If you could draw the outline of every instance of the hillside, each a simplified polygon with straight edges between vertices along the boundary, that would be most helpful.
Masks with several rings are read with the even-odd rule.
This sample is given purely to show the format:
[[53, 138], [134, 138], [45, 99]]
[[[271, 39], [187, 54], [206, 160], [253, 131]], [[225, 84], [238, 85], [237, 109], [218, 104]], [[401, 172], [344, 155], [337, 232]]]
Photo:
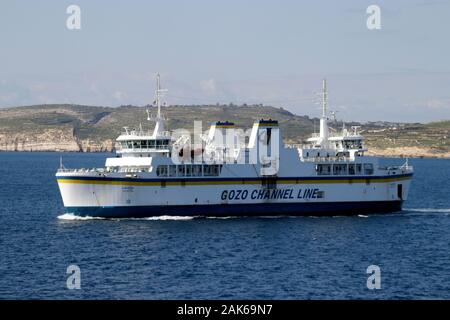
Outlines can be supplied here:
[[[73, 105], [37, 105], [33, 106], [0, 109], [0, 150], [9, 151], [111, 151], [114, 147], [114, 140], [125, 126], [137, 126], [141, 123], [148, 128], [152, 128], [152, 123], [147, 123], [145, 107], [125, 106], [116, 108]], [[168, 119], [169, 129], [184, 128], [192, 130], [194, 120], [203, 120], [203, 130], [207, 130], [210, 123], [220, 120], [234, 121], [239, 128], [250, 128], [254, 121], [261, 118], [271, 118], [279, 121], [287, 143], [301, 143], [311, 134], [318, 123], [318, 119], [295, 115], [284, 109], [258, 105], [246, 106], [204, 105], [200, 106], [172, 106], [164, 108], [164, 113]], [[423, 156], [450, 157], [450, 145], [448, 137], [450, 126], [450, 120], [425, 124], [370, 123], [362, 124], [349, 122], [346, 126], [361, 125], [369, 147], [373, 154], [395, 156]], [[335, 123], [334, 127], [340, 127], [342, 123]], [[155, 112], [154, 108], [150, 108], [151, 112]]]

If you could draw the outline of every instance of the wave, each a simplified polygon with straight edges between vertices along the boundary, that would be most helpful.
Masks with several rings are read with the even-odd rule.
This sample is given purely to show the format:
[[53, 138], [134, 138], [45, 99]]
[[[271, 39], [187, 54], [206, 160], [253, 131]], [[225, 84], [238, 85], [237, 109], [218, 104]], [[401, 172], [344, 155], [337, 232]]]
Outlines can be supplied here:
[[415, 212], [426, 213], [450, 213], [450, 208], [404, 208], [403, 211]]
[[370, 216], [359, 214], [358, 217], [363, 218], [367, 218]]

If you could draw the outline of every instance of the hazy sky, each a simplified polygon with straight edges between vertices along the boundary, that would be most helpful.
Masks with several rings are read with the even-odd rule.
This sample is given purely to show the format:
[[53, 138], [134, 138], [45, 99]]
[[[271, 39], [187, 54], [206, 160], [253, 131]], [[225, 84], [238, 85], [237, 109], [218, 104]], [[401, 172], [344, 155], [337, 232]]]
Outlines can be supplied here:
[[[49, 1], [0, 0], [0, 107], [48, 103], [69, 103], [112, 106], [127, 104], [143, 105], [154, 101], [154, 75], [161, 72], [163, 86], [170, 89], [166, 99], [169, 104], [258, 103], [283, 107], [297, 114], [320, 115], [315, 92], [320, 91], [322, 77], [329, 79], [330, 109], [337, 111], [338, 118], [349, 120], [430, 121], [450, 118], [450, 0], [340, 1], [263, 1], [259, 0], [183, 1]], [[71, 3], [81, 7], [81, 30], [68, 30], [66, 9]], [[372, 4], [381, 6], [381, 30], [368, 30], [366, 8]]]

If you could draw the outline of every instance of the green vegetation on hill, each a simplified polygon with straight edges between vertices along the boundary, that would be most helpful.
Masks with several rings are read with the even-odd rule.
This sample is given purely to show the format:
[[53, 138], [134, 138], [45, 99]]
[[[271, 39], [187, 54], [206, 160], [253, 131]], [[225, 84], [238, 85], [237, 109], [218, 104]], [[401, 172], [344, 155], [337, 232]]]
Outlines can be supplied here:
[[450, 141], [449, 137], [450, 129], [450, 121], [443, 121], [441, 122], [434, 122], [426, 124], [392, 124], [384, 128], [376, 130], [370, 130], [365, 135], [370, 146], [382, 149], [389, 146], [394, 147], [410, 147], [429, 148], [436, 152], [450, 152]]
[[[11, 132], [20, 131], [32, 133], [51, 127], [66, 126], [73, 126], [74, 134], [80, 139], [89, 139], [95, 141], [115, 138], [125, 126], [138, 127], [141, 122], [144, 127], [151, 129], [154, 123], [147, 121], [146, 107], [125, 106], [116, 108], [72, 105], [37, 105], [26, 107], [19, 107], [0, 110], [0, 132]], [[164, 114], [168, 120], [167, 126], [172, 129], [184, 128], [192, 131], [194, 119], [203, 121], [203, 130], [207, 130], [210, 124], [219, 120], [227, 120], [235, 122], [237, 127], [250, 128], [253, 122], [261, 118], [277, 119], [284, 130], [286, 138], [292, 140], [297, 140], [298, 136], [304, 136], [310, 133], [313, 127], [312, 120], [305, 116], [297, 116], [283, 109], [261, 106], [172, 106], [164, 108]], [[150, 112], [156, 113], [155, 108], [151, 107]]]

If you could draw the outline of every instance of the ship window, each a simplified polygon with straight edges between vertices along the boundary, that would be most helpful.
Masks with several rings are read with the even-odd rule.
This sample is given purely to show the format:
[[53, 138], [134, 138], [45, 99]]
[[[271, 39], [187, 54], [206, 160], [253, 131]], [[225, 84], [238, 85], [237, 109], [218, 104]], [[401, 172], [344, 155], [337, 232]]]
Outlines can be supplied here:
[[362, 165], [360, 164], [356, 164], [355, 166], [356, 170], [356, 174], [359, 175], [362, 173]]
[[185, 165], [178, 165], [178, 176], [185, 176]]
[[402, 184], [398, 184], [397, 187], [397, 194], [398, 198], [403, 199], [403, 191]]
[[169, 169], [168, 175], [171, 177], [177, 176], [176, 175], [176, 165], [171, 165], [170, 164]]
[[204, 173], [204, 175], [207, 176], [211, 176], [212, 174], [211, 169], [212, 165], [206, 165], [203, 167]]
[[351, 175], [355, 175], [355, 165], [353, 164], [349, 164], [348, 167], [348, 174]]
[[364, 164], [364, 174], [368, 175], [372, 175], [374, 171], [373, 168], [373, 164]]
[[192, 168], [192, 175], [195, 176], [202, 176], [202, 166], [200, 165], [193, 165]]
[[186, 165], [186, 169], [185, 172], [186, 176], [191, 176], [192, 174], [192, 166], [190, 165]]
[[131, 149], [133, 146], [132, 141], [126, 141], [127, 145], [127, 147]]
[[157, 175], [157, 176], [161, 176], [163, 177], [167, 176], [167, 166], [163, 165], [162, 166], [158, 166], [156, 171]]
[[154, 148], [155, 146], [155, 140], [149, 140], [148, 143], [149, 148]]
[[149, 141], [146, 140], [142, 140], [141, 143], [141, 147], [144, 148], [148, 148], [148, 143], [147, 142]]
[[333, 167], [333, 174], [336, 175], [343, 175], [347, 174], [347, 165], [345, 164], [334, 164]]
[[218, 176], [220, 173], [221, 166], [217, 165], [205, 165], [204, 168], [204, 176]]
[[320, 164], [316, 165], [316, 171], [318, 175], [330, 175], [331, 173], [331, 165], [329, 164]]

